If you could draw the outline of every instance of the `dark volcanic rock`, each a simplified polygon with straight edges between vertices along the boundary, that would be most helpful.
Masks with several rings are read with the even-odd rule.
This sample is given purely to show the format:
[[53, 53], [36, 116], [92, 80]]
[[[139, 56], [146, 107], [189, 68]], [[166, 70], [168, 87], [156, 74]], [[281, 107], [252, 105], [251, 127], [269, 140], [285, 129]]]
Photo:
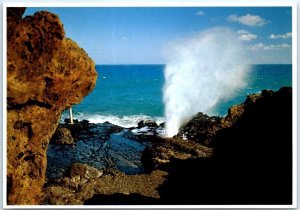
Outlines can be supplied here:
[[49, 146], [47, 153], [48, 164], [47, 169], [47, 176], [50, 180], [62, 177], [68, 167], [73, 163], [86, 163], [96, 168], [101, 169], [110, 168], [117, 169], [127, 174], [133, 174], [140, 173], [144, 171], [141, 161], [141, 154], [145, 147], [142, 142], [140, 142], [124, 137], [126, 132], [122, 127], [111, 124], [107, 122], [97, 124], [89, 123], [86, 120], [80, 121], [75, 120], [73, 124], [60, 124], [58, 129], [54, 136], [54, 137], [60, 135], [60, 131], [62, 128], [68, 130], [74, 137], [74, 143], [70, 146], [66, 144], [57, 144], [52, 140]]
[[154, 128], [158, 127], [157, 123], [153, 120], [143, 120], [138, 123], [138, 128], [147, 127], [145, 126], [150, 127], [154, 127]]
[[[277, 92], [265, 90], [260, 94], [248, 96], [246, 101], [242, 104], [231, 109], [230, 114], [223, 119], [228, 126], [216, 132], [216, 135], [212, 142], [214, 153], [211, 158], [199, 159], [177, 160], [171, 161], [168, 165], [168, 174], [167, 181], [160, 187], [161, 201], [165, 204], [248, 204], [288, 205], [292, 203], [292, 88], [282, 88]], [[195, 170], [197, 168], [202, 170]]]
[[202, 158], [206, 158], [211, 156], [213, 151], [212, 149], [195, 142], [181, 139], [169, 138], [162, 138], [152, 143], [154, 144], [150, 147], [147, 147], [143, 152], [142, 157], [142, 161], [145, 171], [148, 172], [152, 171], [156, 169], [162, 169], [166, 163], [168, 163], [175, 159], [185, 160], [189, 159]]
[[[263, 90], [260, 95], [256, 95], [248, 96], [243, 106], [244, 111], [240, 118], [230, 128], [220, 131], [216, 137], [215, 141], [215, 157], [221, 160], [235, 173], [231, 178], [232, 180], [236, 178], [236, 182], [240, 184], [244, 184], [245, 189], [248, 189], [249, 193], [253, 192], [256, 196], [252, 200], [246, 196], [242, 199], [248, 202], [263, 204], [291, 204], [292, 198], [292, 89], [285, 87], [276, 92], [269, 90]], [[245, 178], [248, 182], [244, 183]]]
[[[244, 103], [231, 108], [228, 115], [218, 122], [223, 125], [215, 132], [209, 148], [195, 141], [184, 140], [179, 138], [165, 138], [155, 135], [149, 135], [147, 139], [150, 143], [143, 153], [142, 161], [148, 174], [127, 175], [115, 170], [104, 170], [102, 175], [97, 178], [85, 178], [88, 166], [80, 164], [73, 167], [66, 172], [65, 176], [51, 183], [45, 187], [47, 204], [133, 204], [162, 204], [185, 205], [189, 204], [200, 205], [204, 204], [211, 205], [257, 204], [282, 205], [291, 204], [292, 191], [292, 88], [283, 88], [276, 92], [265, 90], [260, 94], [248, 96]], [[132, 131], [126, 129], [120, 133], [115, 134], [107, 141], [109, 148], [108, 153], [112, 151], [111, 157], [118, 157], [121, 165], [125, 163], [115, 152], [121, 150], [126, 154], [131, 154], [137, 152], [124, 149], [133, 143], [123, 144], [126, 140], [121, 138], [124, 133]], [[205, 122], [204, 125], [209, 125], [209, 117], [200, 114], [200, 122]], [[140, 143], [146, 139], [141, 133], [136, 135]], [[206, 126], [203, 130], [211, 128]], [[115, 141], [116, 145], [110, 144]]]
[[124, 128], [120, 126], [116, 125], [112, 125], [110, 131], [112, 133], [118, 133], [122, 132]]
[[76, 141], [80, 140], [81, 136], [92, 136], [95, 132], [93, 129], [93, 125], [92, 127], [88, 120], [84, 120], [80, 121], [75, 119], [73, 124], [70, 124], [70, 120], [69, 119], [65, 119], [65, 124], [60, 124], [59, 128], [60, 127], [65, 128], [69, 130], [74, 138], [74, 141]]
[[47, 12], [37, 12], [32, 16], [28, 16], [22, 19], [24, 8], [7, 8], [7, 50], [7, 166], [8, 204], [15, 204], [22, 205], [37, 204], [43, 200], [42, 186], [44, 185], [46, 168], [47, 164], [46, 153], [50, 139], [57, 128], [62, 111], [74, 104], [78, 104], [88, 93], [92, 91], [95, 85], [97, 76], [94, 63], [83, 50], [73, 41], [65, 37], [63, 26], [57, 15]]
[[205, 145], [209, 145], [210, 141], [214, 138], [216, 131], [220, 129], [221, 127], [221, 117], [209, 117], [208, 115], [201, 113], [199, 113], [194, 117], [186, 124], [181, 128], [178, 135], [177, 136], [186, 138], [186, 139], [195, 141], [201, 143]]
[[138, 127], [135, 128], [131, 128], [128, 130], [129, 131], [124, 133], [125, 137], [144, 143], [147, 142], [155, 142], [160, 140], [164, 134], [164, 128], [162, 124], [158, 126], [156, 122], [153, 120], [147, 120], [145, 121], [143, 120], [138, 123]]

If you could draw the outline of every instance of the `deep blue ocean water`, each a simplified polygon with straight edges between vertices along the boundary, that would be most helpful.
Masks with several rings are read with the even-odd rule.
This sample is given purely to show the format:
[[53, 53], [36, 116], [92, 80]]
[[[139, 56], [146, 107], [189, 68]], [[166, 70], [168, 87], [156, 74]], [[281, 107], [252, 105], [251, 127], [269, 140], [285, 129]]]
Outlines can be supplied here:
[[[164, 105], [162, 101], [164, 80], [164, 72], [163, 74], [164, 65], [96, 65], [96, 69], [98, 73], [98, 77], [97, 84], [93, 92], [86, 96], [82, 102], [78, 105], [73, 106], [74, 118], [80, 119], [86, 119], [94, 123], [101, 123], [106, 121], [126, 127], [136, 126], [139, 121], [146, 118], [152, 118], [160, 123], [164, 121]], [[236, 91], [230, 99], [223, 99], [214, 107], [213, 115], [225, 116], [229, 107], [235, 104], [242, 103], [246, 98], [247, 94], [257, 93], [264, 89], [278, 90], [281, 86], [292, 86], [292, 65], [252, 65], [249, 73], [247, 77], [247, 83], [245, 87]], [[66, 111], [61, 118], [69, 117]]]

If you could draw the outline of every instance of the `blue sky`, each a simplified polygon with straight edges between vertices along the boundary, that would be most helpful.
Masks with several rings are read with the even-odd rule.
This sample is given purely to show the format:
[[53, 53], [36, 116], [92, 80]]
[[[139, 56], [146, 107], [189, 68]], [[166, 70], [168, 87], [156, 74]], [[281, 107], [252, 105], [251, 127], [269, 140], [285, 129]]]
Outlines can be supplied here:
[[165, 63], [162, 53], [164, 46], [173, 40], [188, 37], [207, 29], [220, 26], [229, 28], [236, 33], [237, 38], [242, 42], [244, 50], [248, 53], [251, 58], [251, 63], [263, 64], [280, 63], [291, 63], [292, 51], [292, 16], [290, 7], [197, 7], [137, 8], [67, 8], [28, 8], [23, 16], [34, 14], [36, 11], [45, 10], [52, 12], [58, 15], [62, 21], [66, 32], [66, 36], [77, 42], [81, 47], [85, 49], [92, 59], [98, 64], [161, 64]]

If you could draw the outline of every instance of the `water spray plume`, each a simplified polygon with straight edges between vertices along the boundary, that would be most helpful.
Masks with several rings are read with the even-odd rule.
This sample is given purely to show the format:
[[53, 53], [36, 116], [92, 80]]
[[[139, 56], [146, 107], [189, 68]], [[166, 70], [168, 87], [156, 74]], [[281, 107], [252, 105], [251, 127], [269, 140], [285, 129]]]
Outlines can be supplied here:
[[189, 120], [197, 113], [201, 111], [205, 113], [210, 114], [212, 108], [220, 99], [228, 97], [241, 87], [245, 85], [245, 78], [249, 68], [246, 64], [246, 59], [240, 43], [237, 38], [236, 34], [228, 29], [224, 28], [213, 28], [190, 38], [174, 42], [167, 46], [166, 51], [166, 55], [167, 62], [164, 72], [165, 76], [164, 95], [166, 126], [166, 135], [169, 137], [176, 135], [180, 127]]

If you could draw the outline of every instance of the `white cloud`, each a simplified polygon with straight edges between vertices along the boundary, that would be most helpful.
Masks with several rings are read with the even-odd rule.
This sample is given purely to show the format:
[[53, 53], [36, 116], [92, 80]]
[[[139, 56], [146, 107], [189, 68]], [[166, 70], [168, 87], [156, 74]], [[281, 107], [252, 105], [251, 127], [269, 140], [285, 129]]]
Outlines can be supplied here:
[[244, 16], [238, 16], [234, 14], [227, 17], [227, 21], [232, 22], [238, 22], [245, 25], [252, 26], [262, 26], [268, 23], [266, 20], [257, 15], [254, 15], [248, 14]]
[[250, 41], [257, 38], [257, 35], [253, 34], [243, 34], [239, 36], [239, 38], [238, 36], [239, 40], [244, 41]]
[[247, 34], [251, 32], [244, 30], [239, 30], [236, 32], [240, 35], [243, 34]]
[[253, 40], [257, 38], [257, 35], [253, 34], [248, 31], [244, 30], [238, 30], [237, 33], [239, 35], [238, 38], [239, 40], [244, 41], [249, 41]]
[[290, 45], [286, 43], [282, 44], [272, 45], [274, 44], [268, 45], [266, 45], [262, 43], [257, 43], [259, 44], [251, 45], [247, 46], [247, 49], [254, 51], [263, 50], [280, 50], [287, 49], [291, 47]]
[[199, 11], [195, 14], [198, 16], [204, 16], [205, 14], [205, 12], [201, 11]]
[[269, 38], [274, 39], [279, 39], [279, 38], [283, 39], [287, 39], [292, 37], [292, 33], [290, 32], [288, 32], [288, 33], [280, 35], [271, 34], [269, 37]]
[[128, 40], [128, 38], [124, 36], [121, 38], [121, 40], [126, 41]]

